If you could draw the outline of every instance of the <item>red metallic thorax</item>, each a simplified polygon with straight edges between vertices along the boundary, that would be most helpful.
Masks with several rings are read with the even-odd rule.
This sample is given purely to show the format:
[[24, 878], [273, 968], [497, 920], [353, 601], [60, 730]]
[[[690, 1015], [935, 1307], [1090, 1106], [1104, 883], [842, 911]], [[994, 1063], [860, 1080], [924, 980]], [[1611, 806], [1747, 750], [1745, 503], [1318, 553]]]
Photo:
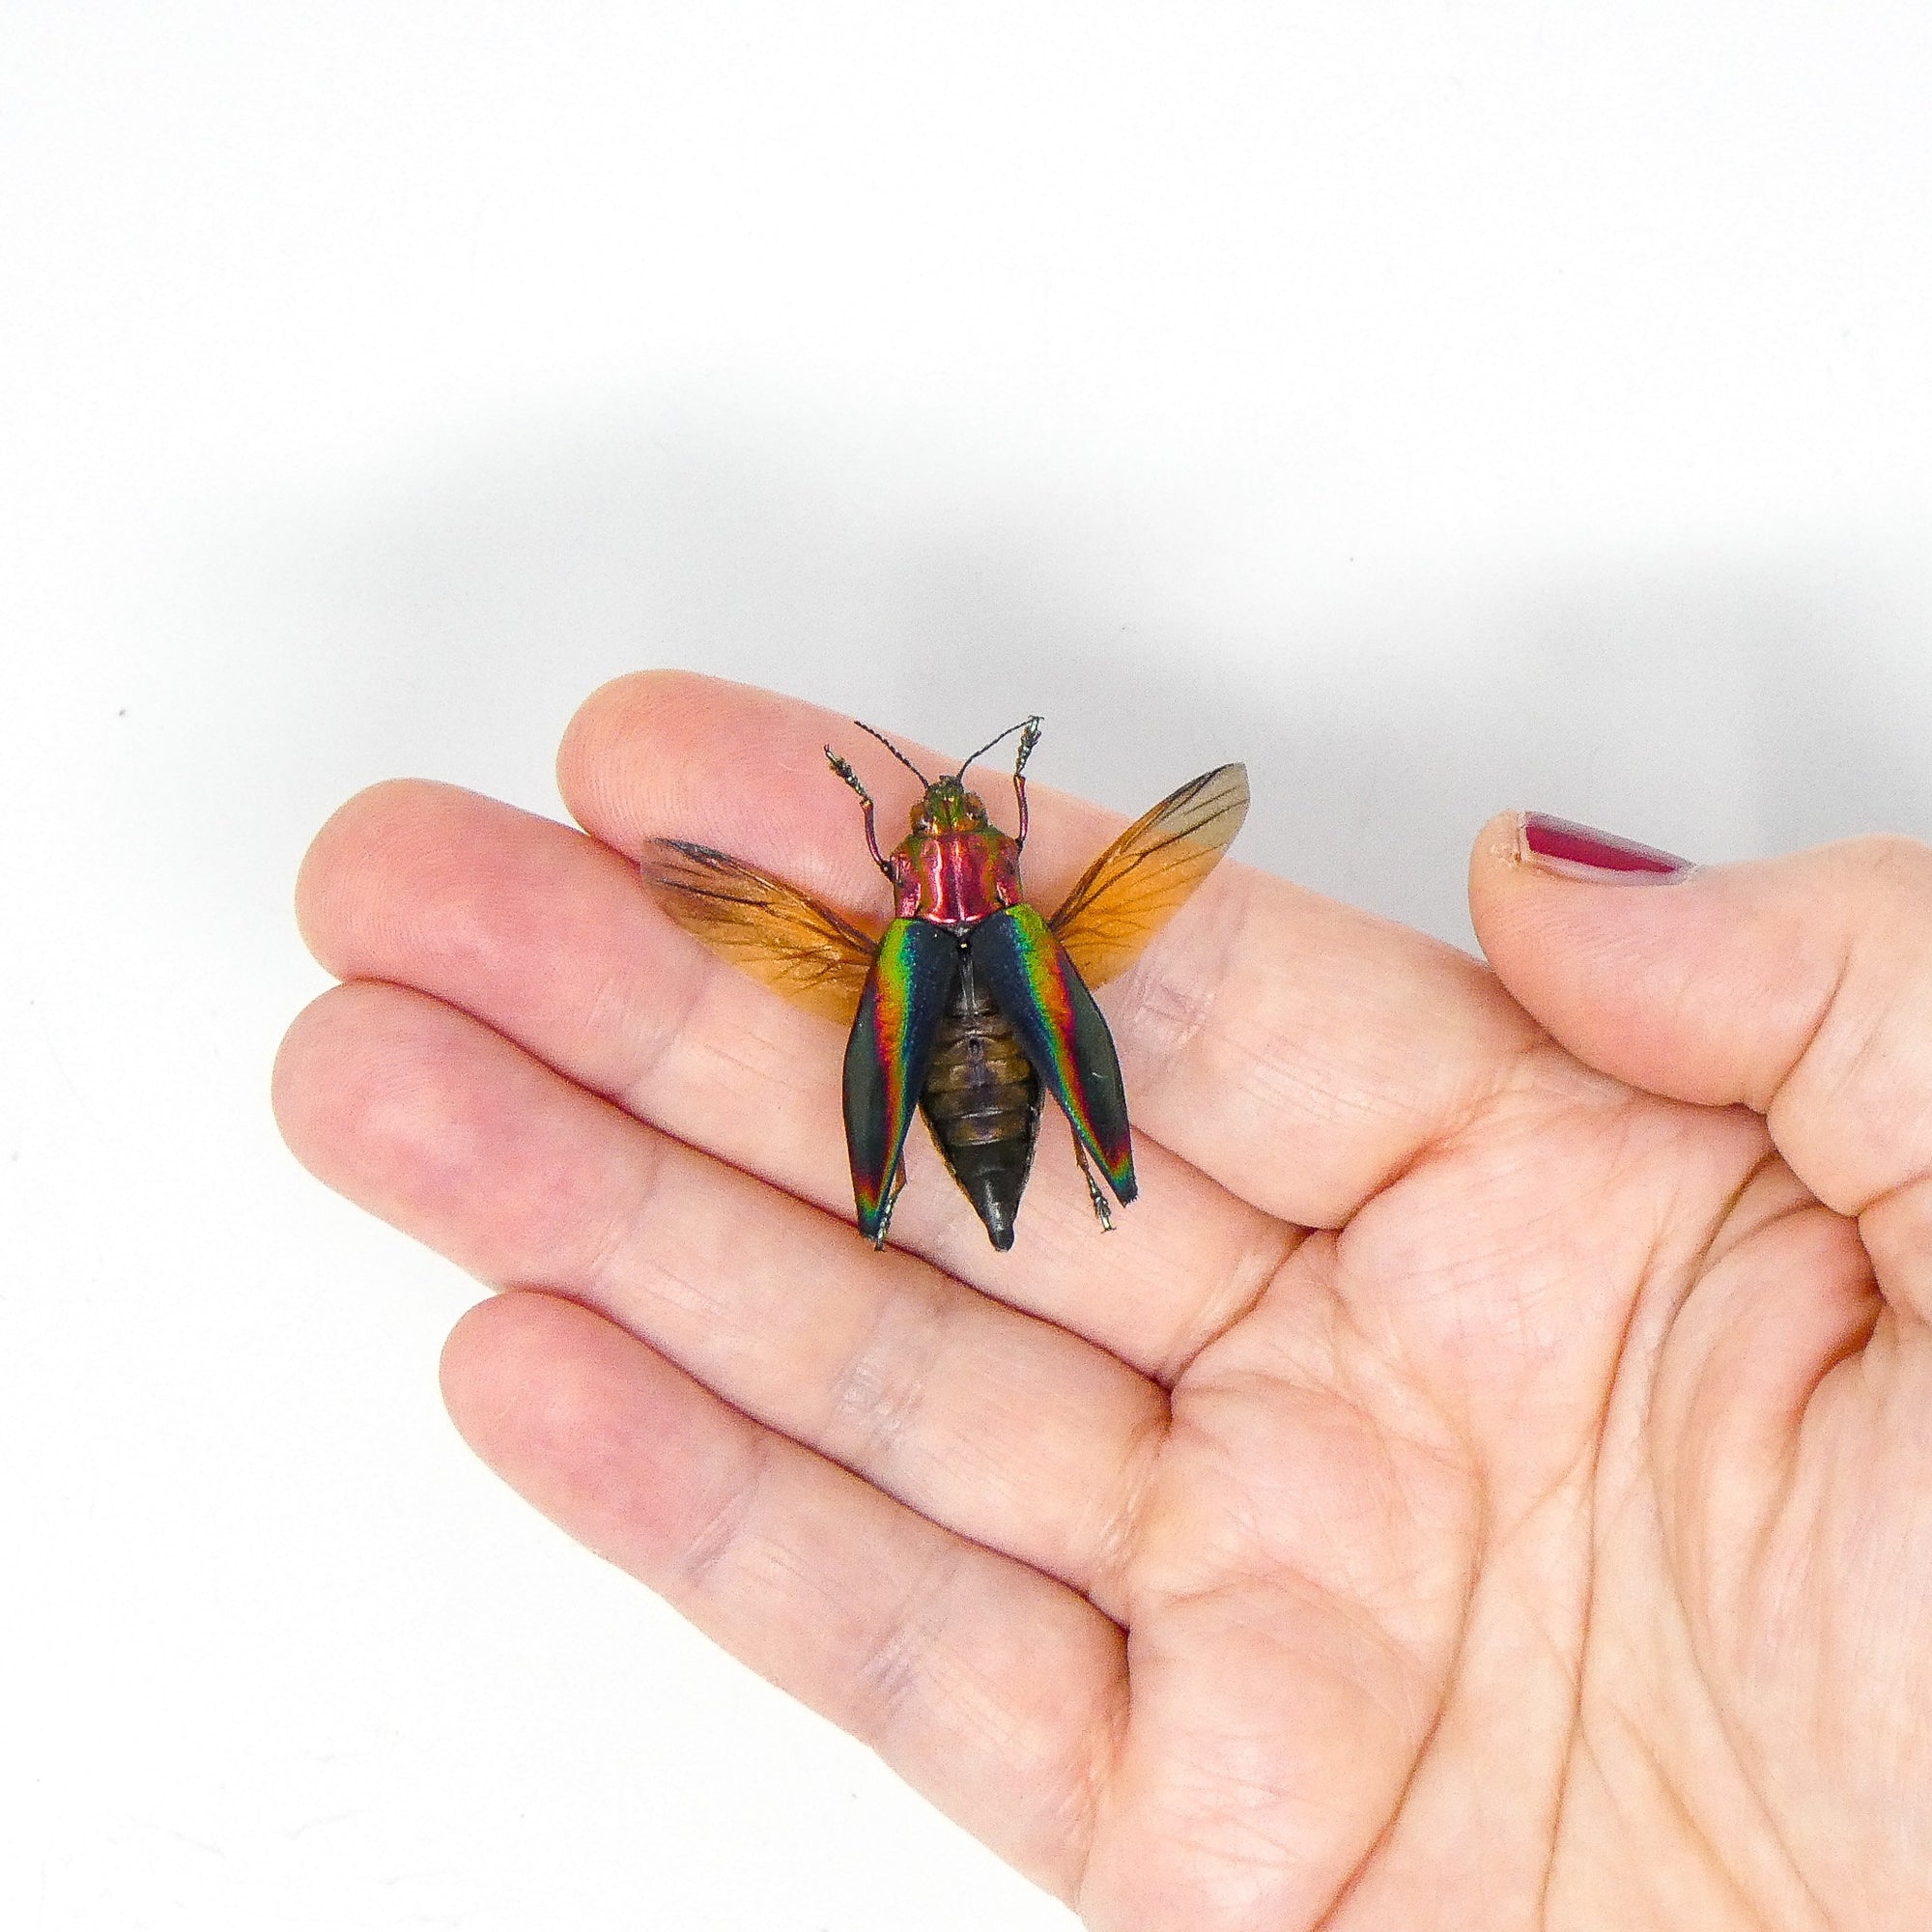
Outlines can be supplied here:
[[1017, 842], [989, 824], [981, 828], [912, 833], [892, 854], [889, 862], [896, 896], [896, 915], [954, 927], [974, 924], [1021, 899]]

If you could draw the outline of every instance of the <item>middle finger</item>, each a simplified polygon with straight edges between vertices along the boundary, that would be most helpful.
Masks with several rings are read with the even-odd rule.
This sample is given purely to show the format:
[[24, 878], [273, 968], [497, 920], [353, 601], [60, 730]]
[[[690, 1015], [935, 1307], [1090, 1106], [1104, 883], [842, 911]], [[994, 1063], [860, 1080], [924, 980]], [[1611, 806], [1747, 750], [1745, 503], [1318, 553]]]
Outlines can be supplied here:
[[[340, 977], [399, 980], [468, 1010], [572, 1078], [682, 1139], [843, 1218], [852, 1207], [838, 1104], [841, 1038], [834, 1026], [791, 1008], [705, 952], [657, 912], [630, 862], [578, 832], [456, 788], [407, 781], [379, 786], [351, 801], [324, 827], [304, 866], [299, 896], [305, 932], [320, 960]], [[1169, 1381], [1202, 1345], [1250, 1305], [1298, 1236], [1142, 1134], [1136, 1138], [1143, 1195], [1111, 1236], [1100, 1236], [1069, 1152], [1065, 1124], [1050, 1108], [1014, 1250], [1000, 1256], [921, 1134], [907, 1141], [908, 1185], [894, 1218], [894, 1239], [992, 1295], [1071, 1328], [1155, 1378]], [[867, 1260], [855, 1231], [847, 1230], [854, 1260]]]

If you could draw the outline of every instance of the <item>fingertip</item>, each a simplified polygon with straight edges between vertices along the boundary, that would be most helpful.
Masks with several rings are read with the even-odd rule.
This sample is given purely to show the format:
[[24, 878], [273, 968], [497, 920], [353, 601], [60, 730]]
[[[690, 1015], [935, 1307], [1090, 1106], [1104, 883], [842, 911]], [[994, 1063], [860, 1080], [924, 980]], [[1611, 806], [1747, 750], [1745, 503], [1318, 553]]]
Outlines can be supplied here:
[[1480, 833], [1471, 861], [1472, 886], [1492, 881], [1504, 889], [1512, 882], [1532, 887], [1552, 879], [1596, 886], [1658, 886], [1684, 882], [1700, 869], [1690, 861], [1648, 843], [1537, 810], [1518, 810], [1495, 814]]
[[329, 988], [304, 1007], [288, 1027], [277, 1049], [270, 1075], [270, 1103], [277, 1126], [291, 1151], [309, 1171], [328, 1179], [324, 1151], [340, 1137], [337, 1131], [343, 1119], [361, 1103], [355, 1040], [372, 1006], [380, 1009], [383, 994], [395, 990], [355, 981]]
[[306, 1005], [289, 1025], [279, 1042], [270, 1069], [270, 1095], [271, 1112], [284, 1141], [299, 1160], [301, 1156], [298, 1141], [305, 1116], [305, 1099], [310, 1088], [309, 1070], [312, 1065], [318, 1026], [325, 1023], [317, 1015], [335, 989], [330, 989]]
[[598, 1552], [612, 1557], [627, 1540], [624, 1525], [637, 1509], [640, 1446], [636, 1390], [650, 1351], [592, 1311], [561, 1295], [535, 1289], [511, 1289], [467, 1309], [446, 1337], [438, 1367], [443, 1404], [457, 1432], [479, 1460], [529, 1502]]
[[614, 745], [623, 744], [659, 716], [673, 714], [696, 696], [692, 688], [716, 682], [698, 674], [677, 669], [647, 668], [620, 674], [593, 690], [580, 704], [566, 725], [558, 746], [555, 766], [558, 790], [568, 803], [576, 793], [594, 787]]
[[500, 1464], [502, 1441], [527, 1385], [525, 1344], [534, 1321], [540, 1324], [543, 1311], [528, 1309], [526, 1304], [554, 1299], [526, 1291], [512, 1290], [473, 1304], [456, 1322], [446, 1338], [439, 1358], [439, 1383], [445, 1407], [458, 1431], [475, 1453], [494, 1468]]
[[1708, 1105], [1741, 1103], [1767, 1117], [1779, 1150], [1819, 1198], [1842, 1212], [1857, 1212], [1932, 1165], [1932, 848], [1903, 838], [1873, 837], [1773, 860], [1674, 870], [1634, 886], [1551, 872], [1538, 855], [1512, 865], [1496, 851], [1508, 819], [1486, 826], [1470, 874], [1474, 928], [1502, 984], [1526, 1011], [1584, 1063], [1649, 1092]]
[[1520, 832], [1523, 813], [1515, 810], [1495, 813], [1478, 832], [1469, 857], [1470, 893], [1505, 890], [1521, 870]]
[[740, 1483], [750, 1425], [645, 1343], [586, 1306], [560, 1293], [527, 1287], [509, 1290], [466, 1311], [447, 1336], [438, 1368], [443, 1401], [454, 1425], [473, 1453], [519, 1493], [592, 1550], [651, 1583], [717, 1511], [715, 1492]]
[[439, 1380], [445, 1405], [465, 1440], [495, 1468], [571, 1461], [597, 1433], [594, 1417], [628, 1401], [657, 1365], [652, 1351], [605, 1317], [565, 1294], [541, 1288], [509, 1288], [467, 1309], [446, 1337], [439, 1363]]
[[1548, 893], [1561, 882], [1526, 863], [1521, 841], [1523, 811], [1512, 810], [1495, 813], [1476, 835], [1467, 871], [1471, 922], [1479, 944], [1494, 968], [1504, 973], [1519, 935], [1534, 929], [1546, 917], [1562, 917], [1561, 905], [1549, 906]]
[[429, 780], [401, 778], [382, 781], [354, 794], [331, 813], [312, 838], [298, 871], [295, 897], [298, 927], [311, 953], [325, 969], [346, 978], [352, 975], [355, 934], [372, 910], [385, 905], [382, 889], [391, 873], [410, 870], [423, 854], [436, 852], [443, 842], [443, 830], [453, 817], [474, 811], [480, 797], [466, 788]]
[[[877, 879], [855, 830], [857, 815], [850, 796], [827, 771], [823, 747], [849, 727], [839, 715], [769, 691], [683, 671], [652, 671], [617, 679], [591, 696], [567, 727], [558, 756], [558, 785], [566, 806], [582, 826], [600, 841], [634, 859], [651, 835], [695, 838], [780, 873], [838, 904], [863, 905], [877, 896]], [[869, 781], [884, 821], [891, 824], [911, 802], [910, 781], [889, 764]], [[909, 744], [907, 754], [920, 759], [925, 748]]]
[[496, 1338], [488, 1312], [497, 1305], [494, 1299], [475, 1303], [461, 1316], [445, 1339], [439, 1359], [439, 1381], [445, 1405], [462, 1429], [460, 1409], [467, 1412], [469, 1393], [484, 1381]]
[[1654, 847], [1567, 821], [1520, 810], [1494, 814], [1478, 835], [1469, 869], [1469, 913], [1478, 943], [1507, 991], [1539, 1024], [1584, 1063], [1649, 1091], [1708, 1104], [1746, 1098], [1734, 1043], [1719, 1046], [1710, 1037], [1718, 1007], [1747, 1005], [1764, 990], [1761, 976], [1747, 976], [1751, 956], [1747, 930], [1758, 911], [1721, 868], [1695, 867]]
[[755, 687], [682, 669], [664, 668], [630, 672], [602, 685], [585, 699], [565, 727], [555, 761], [559, 794], [581, 826], [630, 854], [653, 815], [676, 816], [691, 804], [686, 778], [701, 762], [690, 753], [700, 745], [725, 753], [735, 775], [754, 782], [759, 771], [784, 759], [800, 716], [818, 717], [815, 709]]
[[1689, 930], [1699, 919], [1695, 898], [1672, 902], [1661, 893], [1692, 885], [1707, 876], [1708, 869], [1653, 845], [1541, 812], [1521, 810], [1495, 813], [1479, 832], [1468, 867], [1471, 922], [1486, 954], [1508, 981], [1520, 971], [1533, 989], [1545, 942], [1575, 962], [1605, 952], [1614, 960], [1650, 938]]

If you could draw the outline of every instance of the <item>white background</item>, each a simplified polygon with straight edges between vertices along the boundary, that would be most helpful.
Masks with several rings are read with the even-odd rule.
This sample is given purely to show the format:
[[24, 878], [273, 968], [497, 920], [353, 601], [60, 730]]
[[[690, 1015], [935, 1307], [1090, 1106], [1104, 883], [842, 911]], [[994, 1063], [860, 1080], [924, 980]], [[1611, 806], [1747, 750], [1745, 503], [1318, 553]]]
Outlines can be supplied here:
[[1049, 717], [1037, 773], [1132, 810], [1218, 757], [1246, 755], [1258, 793], [1244, 856], [1463, 943], [1463, 855], [1490, 810], [1532, 803], [1714, 860], [1875, 828], [1932, 831], [1932, 14], [1921, 5], [14, 5], [0, 14], [0, 1924], [51, 1928], [923, 1929], [1070, 1923], [837, 1736], [565, 1542], [467, 1458], [437, 1403], [435, 1351], [472, 1287], [308, 1181], [272, 1134], [265, 1082], [279, 1027], [323, 982], [293, 935], [289, 886], [306, 836], [340, 797], [384, 774], [433, 774], [555, 812], [550, 754], [578, 698], [618, 670], [672, 663], [773, 684], [965, 751], [1029, 709]]

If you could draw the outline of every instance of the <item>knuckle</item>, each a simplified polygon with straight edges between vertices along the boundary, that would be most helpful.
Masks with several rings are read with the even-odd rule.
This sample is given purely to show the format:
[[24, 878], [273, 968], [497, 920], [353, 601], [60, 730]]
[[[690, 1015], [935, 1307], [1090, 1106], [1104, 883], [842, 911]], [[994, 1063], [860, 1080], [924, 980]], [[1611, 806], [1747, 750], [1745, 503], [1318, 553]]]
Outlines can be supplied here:
[[1866, 835], [1837, 848], [1850, 862], [1855, 873], [1877, 887], [1904, 895], [1921, 905], [1932, 905], [1932, 846], [1906, 835], [1886, 833]]

